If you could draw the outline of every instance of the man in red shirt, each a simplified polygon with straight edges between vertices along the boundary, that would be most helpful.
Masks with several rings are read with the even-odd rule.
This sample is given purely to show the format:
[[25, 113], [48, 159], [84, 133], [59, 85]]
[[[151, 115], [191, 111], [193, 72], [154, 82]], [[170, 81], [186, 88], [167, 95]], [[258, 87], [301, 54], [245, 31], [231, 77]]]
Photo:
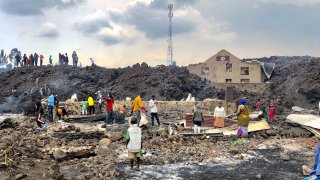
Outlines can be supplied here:
[[110, 92], [106, 98], [104, 98], [104, 103], [106, 106], [106, 122], [105, 120], [106, 126], [111, 126], [112, 123], [113, 125], [113, 107], [114, 101], [113, 97], [111, 93]]

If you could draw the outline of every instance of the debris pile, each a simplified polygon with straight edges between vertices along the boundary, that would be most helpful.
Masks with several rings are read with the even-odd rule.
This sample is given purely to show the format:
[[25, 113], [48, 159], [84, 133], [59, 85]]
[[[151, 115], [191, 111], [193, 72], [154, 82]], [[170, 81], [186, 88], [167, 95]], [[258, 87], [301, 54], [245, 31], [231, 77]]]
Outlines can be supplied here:
[[[0, 129], [1, 138], [0, 149], [0, 171], [2, 179], [13, 179], [19, 177], [34, 179], [40, 177], [52, 179], [107, 179], [143, 177], [147, 179], [160, 178], [188, 178], [204, 172], [206, 178], [223, 177], [228, 179], [237, 176], [247, 179], [259, 177], [270, 179], [276, 179], [280, 177], [284, 179], [299, 179], [303, 177], [301, 164], [306, 169], [312, 166], [313, 147], [316, 140], [312, 139], [307, 140], [302, 138], [294, 139], [288, 139], [281, 137], [267, 139], [262, 137], [258, 138], [240, 139], [233, 136], [228, 137], [200, 136], [194, 137], [190, 136], [170, 135], [166, 126], [143, 128], [143, 147], [146, 153], [142, 159], [141, 171], [133, 171], [129, 169], [125, 140], [125, 132], [127, 125], [115, 125], [106, 129], [100, 128], [102, 123], [62, 123], [49, 125], [48, 130], [34, 133], [36, 126], [30, 119], [23, 116], [15, 119], [16, 125]], [[240, 168], [247, 168], [251, 171], [239, 173]], [[194, 170], [195, 175], [189, 173], [190, 169]], [[262, 163], [268, 170], [261, 168]], [[222, 169], [226, 170], [221, 174]]]

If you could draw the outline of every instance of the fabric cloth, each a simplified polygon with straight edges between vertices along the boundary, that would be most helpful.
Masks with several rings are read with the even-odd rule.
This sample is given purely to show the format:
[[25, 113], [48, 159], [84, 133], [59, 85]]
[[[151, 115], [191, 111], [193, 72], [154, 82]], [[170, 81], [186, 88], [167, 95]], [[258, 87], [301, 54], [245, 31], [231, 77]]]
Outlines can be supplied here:
[[140, 152], [128, 152], [128, 158], [130, 159], [134, 159], [139, 157], [140, 159], [141, 155]]
[[38, 112], [36, 114], [36, 122], [39, 128], [42, 128], [45, 123], [45, 121], [44, 123], [41, 119], [42, 114]]
[[238, 112], [237, 110], [238, 115], [237, 120], [238, 120], [238, 124], [239, 126], [248, 127], [249, 121], [249, 107], [245, 105], [240, 105], [238, 108]]
[[237, 136], [242, 137], [249, 135], [248, 134], [248, 127], [239, 126], [237, 130]]
[[275, 116], [275, 107], [273, 106], [269, 108], [269, 118], [273, 120]]
[[159, 125], [160, 125], [159, 116], [158, 118], [158, 113], [151, 112], [151, 118], [152, 126], [154, 126], [154, 119], [156, 119], [158, 124]]
[[83, 110], [87, 110], [88, 105], [87, 101], [81, 101], [81, 106]]
[[156, 113], [159, 111], [157, 109], [156, 100], [151, 99], [149, 102], [150, 112], [152, 113]]
[[94, 106], [94, 101], [92, 97], [90, 96], [88, 99], [88, 105], [90, 106]]
[[269, 106], [265, 107], [264, 112], [264, 117], [268, 122], [269, 118], [269, 107], [267, 107]]
[[48, 111], [49, 121], [52, 122], [53, 122], [53, 105], [48, 105]]
[[88, 113], [86, 109], [82, 109], [82, 115], [87, 115]]
[[261, 104], [261, 102], [259, 100], [256, 104], [256, 110], [260, 110]]
[[48, 106], [54, 106], [55, 99], [53, 94], [51, 94], [48, 99]]
[[214, 121], [214, 126], [216, 127], [223, 128], [224, 126], [224, 118], [218, 117], [216, 117]]
[[199, 110], [196, 109], [193, 113], [193, 121], [196, 122], [202, 122], [203, 118], [203, 113]]
[[200, 121], [200, 125], [194, 124], [194, 132], [195, 134], [199, 134], [201, 131], [201, 123]]
[[320, 159], [320, 144], [318, 144], [316, 153], [315, 155], [314, 168], [310, 175], [312, 176], [313, 175], [320, 176], [320, 165], [319, 167]]
[[245, 98], [241, 98], [243, 99], [240, 99], [239, 103], [242, 105], [244, 105], [248, 102], [247, 101]]
[[133, 117], [134, 115], [137, 119], [138, 123], [136, 124], [140, 124], [141, 116], [141, 111], [140, 110], [136, 110], [134, 111], [133, 112]]
[[143, 106], [142, 101], [140, 96], [137, 96], [134, 100], [132, 105], [133, 107], [133, 111], [139, 110], [140, 112], [142, 110]]
[[104, 98], [104, 102], [107, 103], [106, 109], [107, 111], [113, 109], [113, 107], [114, 101], [112, 97], [107, 97], [109, 98]]
[[44, 56], [42, 55], [40, 55], [40, 61], [43, 61], [44, 60]]
[[105, 123], [108, 124], [113, 124], [113, 117], [114, 113], [112, 109], [108, 110], [107, 109], [106, 115], [106, 119]]
[[88, 106], [88, 111], [89, 115], [91, 115], [95, 113], [95, 109], [94, 106]]
[[141, 149], [141, 139], [142, 133], [141, 135], [141, 130], [138, 126], [137, 124], [133, 124], [135, 125], [130, 125], [130, 126], [127, 131], [126, 135], [126, 139], [128, 142], [127, 148], [128, 146], [128, 152], [135, 152], [139, 153]]
[[216, 107], [214, 113], [214, 117], [225, 118], [226, 118], [226, 115], [224, 107]]
[[202, 122], [200, 121], [194, 121], [194, 123], [193, 121], [194, 125], [200, 126], [201, 128]]

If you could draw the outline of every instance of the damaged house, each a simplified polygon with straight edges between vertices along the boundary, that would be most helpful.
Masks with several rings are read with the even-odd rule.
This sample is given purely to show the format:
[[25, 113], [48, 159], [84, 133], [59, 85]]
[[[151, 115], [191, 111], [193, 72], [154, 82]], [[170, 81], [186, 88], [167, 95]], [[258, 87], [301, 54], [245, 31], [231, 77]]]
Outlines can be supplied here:
[[191, 64], [187, 67], [190, 73], [196, 74], [202, 78], [210, 81], [214, 83], [262, 83], [269, 79], [270, 79], [272, 73], [274, 69], [275, 65], [274, 63], [268, 63], [260, 62], [256, 60], [248, 61], [244, 61], [238, 58], [225, 50], [221, 50], [216, 54], [208, 59], [204, 62], [197, 64]]

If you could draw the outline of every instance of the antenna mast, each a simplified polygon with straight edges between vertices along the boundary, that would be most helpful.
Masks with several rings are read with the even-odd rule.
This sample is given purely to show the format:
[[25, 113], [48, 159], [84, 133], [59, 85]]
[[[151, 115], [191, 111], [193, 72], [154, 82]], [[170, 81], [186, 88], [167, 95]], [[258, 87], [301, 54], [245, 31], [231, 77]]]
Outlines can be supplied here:
[[172, 9], [173, 11], [173, 4], [169, 4], [168, 7], [169, 11], [168, 15], [169, 19], [169, 24], [168, 41], [167, 58], [167, 65], [169, 66], [173, 64], [173, 55], [172, 38], [172, 22], [173, 14]]

